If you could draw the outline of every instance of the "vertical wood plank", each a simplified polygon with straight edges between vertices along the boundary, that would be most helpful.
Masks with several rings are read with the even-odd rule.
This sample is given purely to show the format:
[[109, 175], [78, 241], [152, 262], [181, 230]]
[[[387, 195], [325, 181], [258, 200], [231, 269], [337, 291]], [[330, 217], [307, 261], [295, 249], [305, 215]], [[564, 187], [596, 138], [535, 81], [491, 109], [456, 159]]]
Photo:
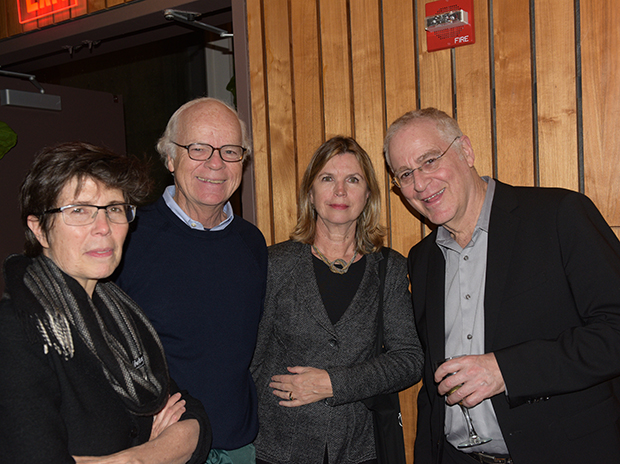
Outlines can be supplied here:
[[264, 42], [262, 20], [262, 9], [261, 0], [246, 0], [248, 39], [248, 54], [250, 75], [252, 132], [256, 203], [256, 224], [265, 237], [268, 245], [275, 244], [273, 233], [273, 210], [271, 196], [271, 159], [269, 149], [269, 125], [267, 107], [268, 96], [266, 92], [266, 75], [264, 65]]
[[[451, 50], [446, 50], [428, 52], [427, 45], [427, 33], [425, 30], [425, 20], [426, 14], [425, 7], [426, 3], [430, 3], [436, 0], [417, 1], [418, 10], [417, 15], [418, 22], [419, 52], [420, 108], [430, 107], [434, 107], [443, 111], [453, 116], [452, 99], [453, 94], [452, 83]], [[445, 0], [447, 5], [449, 0]]]
[[[412, 0], [385, 0], [383, 5], [384, 72], [386, 125], [388, 126], [398, 118], [407, 112], [416, 109], [417, 100], [415, 31], [416, 26], [413, 4]], [[389, 245], [406, 256], [410, 248], [422, 238], [422, 225], [411, 213], [407, 203], [397, 188], [390, 188], [388, 215]]]
[[317, 5], [315, 0], [308, 0], [301, 2], [291, 1], [292, 46], [295, 113], [295, 126], [296, 136], [295, 140], [297, 164], [297, 189], [312, 155], [324, 140], [324, 134], [321, 85], [321, 59], [319, 47]]
[[417, 94], [416, 83], [415, 26], [413, 4], [412, 0], [383, 0], [382, 7], [384, 60], [385, 102], [386, 122], [388, 126], [395, 120], [407, 112], [416, 109]]
[[17, 3], [13, 1], [10, 1], [3, 4], [6, 12], [7, 22], [7, 33], [8, 37], [22, 33], [24, 30], [19, 22], [19, 13]]
[[[386, 123], [387, 127], [398, 118], [407, 112], [416, 109], [417, 99], [416, 76], [415, 25], [413, 4], [412, 0], [385, 0], [383, 4], [383, 24], [385, 103]], [[411, 247], [421, 239], [422, 235], [421, 223], [410, 213], [406, 202], [397, 188], [390, 188], [388, 212], [389, 243], [393, 248], [406, 255]]]
[[263, 3], [267, 86], [269, 99], [268, 105], [270, 129], [269, 134], [272, 166], [277, 170], [272, 177], [272, 197], [273, 207], [279, 214], [273, 219], [274, 237], [276, 243], [287, 240], [296, 221], [297, 212], [296, 201], [296, 167], [294, 145], [294, 117], [293, 113], [290, 50], [289, 4], [287, 0], [270, 0]]
[[386, 224], [386, 176], [382, 151], [382, 142], [385, 128], [383, 98], [382, 59], [379, 5], [379, 0], [351, 0], [350, 4], [353, 93], [354, 131], [356, 139], [369, 155], [373, 163], [378, 179], [379, 186], [382, 192], [382, 224]]
[[[43, 27], [51, 25], [55, 23], [55, 16], [56, 15], [52, 14], [44, 17], [34, 22], [36, 23], [38, 28], [43, 28]], [[54, 5], [52, 3], [51, 7], [49, 7], [52, 12], [54, 9]]]
[[[535, 0], [537, 91], [539, 154], [539, 167], [540, 185], [550, 187], [562, 187], [574, 190], [579, 190], [579, 178], [577, 128], [577, 111], [574, 18], [574, 0]], [[560, 10], [563, 16], [561, 21], [550, 21]]]
[[[105, 4], [104, 0], [78, 0], [78, 7], [70, 9], [71, 18], [76, 18], [80, 16], [84, 15], [90, 12], [98, 11], [105, 8]], [[91, 2], [95, 2], [91, 5]]]
[[78, 7], [78, 8], [73, 10], [73, 12], [79, 14], [83, 14], [86, 12], [90, 13], [102, 10], [106, 8], [106, 0], [87, 0], [87, 2], [80, 2], [80, 5], [85, 5], [86, 11], [83, 13], [78, 12], [83, 8]]
[[58, 23], [71, 19], [71, 12], [70, 10], [66, 10], [59, 13], [54, 13], [53, 18], [54, 23]]
[[0, 4], [0, 39], [8, 38], [9, 34], [8, 28], [9, 20], [7, 12], [7, 6], [5, 2]]
[[493, 176], [493, 139], [491, 90], [490, 61], [489, 12], [487, 0], [474, 0], [474, 23], [476, 40], [474, 44], [455, 48], [455, 67], [457, 119], [462, 130], [471, 140], [475, 155], [475, 166], [480, 175]]
[[493, 2], [494, 47], [495, 53], [494, 59], [496, 94], [496, 120], [497, 126], [498, 176], [500, 180], [517, 185], [535, 185], [534, 164], [531, 59], [529, 7], [529, 0], [519, 0], [505, 1], [501, 0]]
[[613, 226], [620, 226], [620, 181], [620, 145], [618, 135], [618, 122], [620, 118], [620, 58], [620, 30], [613, 13], [618, 5], [612, 0], [602, 0], [598, 2], [581, 2], [581, 40], [583, 83], [583, 121], [585, 192], [597, 205], [608, 222]]
[[347, 0], [319, 0], [320, 16], [320, 28], [323, 81], [324, 116], [325, 138], [328, 139], [335, 135], [353, 135], [353, 130], [351, 110], [351, 60], [349, 49], [348, 33], [349, 29], [347, 4]]
[[[385, 104], [386, 127], [406, 112], [416, 109], [417, 95], [416, 81], [415, 18], [412, 0], [386, 0], [382, 2]], [[390, 246], [406, 256], [410, 248], [422, 238], [422, 223], [412, 215], [406, 202], [397, 188], [390, 188], [389, 182], [386, 187], [388, 188], [388, 241]], [[407, 462], [413, 463], [414, 442], [417, 430], [417, 397], [421, 383], [399, 393]]]

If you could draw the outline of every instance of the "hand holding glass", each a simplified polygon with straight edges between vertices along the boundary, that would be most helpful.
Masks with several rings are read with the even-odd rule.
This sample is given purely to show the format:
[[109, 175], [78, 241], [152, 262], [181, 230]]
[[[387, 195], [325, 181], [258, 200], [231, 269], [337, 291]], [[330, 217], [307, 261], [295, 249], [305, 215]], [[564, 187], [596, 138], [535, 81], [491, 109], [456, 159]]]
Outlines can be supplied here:
[[[458, 444], [458, 448], [466, 448], [483, 444], [491, 441], [491, 438], [480, 437], [475, 430], [469, 411], [460, 401], [458, 404], [464, 416], [468, 431], [469, 438], [463, 442]], [[436, 371], [441, 364], [455, 358], [459, 357], [461, 356], [453, 356], [434, 363], [434, 371]], [[463, 385], [457, 385], [450, 390], [445, 396], [449, 396], [458, 390]], [[453, 375], [455, 373], [448, 373], [446, 377]]]

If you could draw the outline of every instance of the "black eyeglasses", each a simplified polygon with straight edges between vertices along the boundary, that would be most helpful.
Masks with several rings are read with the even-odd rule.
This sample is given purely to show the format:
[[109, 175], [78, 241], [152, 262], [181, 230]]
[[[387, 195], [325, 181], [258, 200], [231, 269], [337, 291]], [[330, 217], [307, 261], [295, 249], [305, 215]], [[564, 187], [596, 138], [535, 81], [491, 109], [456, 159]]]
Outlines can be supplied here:
[[217, 148], [205, 143], [194, 143], [187, 145], [182, 145], [175, 142], [171, 141], [176, 146], [186, 149], [190, 158], [191, 159], [197, 161], [206, 161], [210, 159], [215, 151], [217, 150], [222, 160], [226, 162], [238, 162], [242, 160], [247, 149], [238, 145], [227, 145]]
[[414, 180], [414, 172], [418, 170], [424, 173], [429, 173], [433, 172], [439, 168], [439, 164], [438, 162], [450, 149], [456, 140], [460, 138], [458, 135], [449, 145], [447, 149], [439, 155], [430, 157], [424, 160], [420, 166], [414, 169], [407, 169], [394, 175], [392, 182], [395, 186], [401, 189], [413, 184]]
[[107, 206], [87, 205], [69, 205], [45, 211], [43, 214], [47, 214], [62, 213], [63, 220], [67, 225], [76, 226], [82, 226], [91, 224], [95, 222], [98, 213], [101, 209], [105, 210], [106, 215], [110, 222], [118, 224], [126, 224], [131, 222], [135, 219], [136, 206], [128, 204], [112, 204]]

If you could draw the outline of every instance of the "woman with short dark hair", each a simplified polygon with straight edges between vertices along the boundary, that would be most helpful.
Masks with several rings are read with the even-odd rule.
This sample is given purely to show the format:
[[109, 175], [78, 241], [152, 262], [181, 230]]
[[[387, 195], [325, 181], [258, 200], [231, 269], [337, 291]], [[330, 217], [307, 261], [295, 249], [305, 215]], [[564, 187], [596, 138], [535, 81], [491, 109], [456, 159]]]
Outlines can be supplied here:
[[113, 283], [105, 281], [120, 263], [124, 240], [138, 204], [148, 196], [147, 172], [136, 159], [115, 154], [106, 149], [83, 143], [66, 143], [42, 151], [36, 158], [22, 185], [20, 199], [23, 220], [26, 230], [26, 255], [10, 255], [4, 266], [6, 289], [0, 304], [0, 399], [0, 461], [15, 463], [122, 463], [138, 462], [161, 463], [204, 463], [210, 445], [210, 427], [202, 405], [177, 387], [170, 378], [162, 345], [153, 327], [137, 305]]

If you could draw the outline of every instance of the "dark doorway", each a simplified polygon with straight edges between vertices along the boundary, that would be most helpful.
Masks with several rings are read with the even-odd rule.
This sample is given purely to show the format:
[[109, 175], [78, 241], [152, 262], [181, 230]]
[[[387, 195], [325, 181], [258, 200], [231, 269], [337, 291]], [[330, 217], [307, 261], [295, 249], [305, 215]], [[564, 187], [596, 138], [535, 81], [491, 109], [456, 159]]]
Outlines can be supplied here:
[[70, 87], [108, 92], [123, 96], [126, 134], [126, 150], [128, 154], [144, 158], [150, 161], [152, 172], [157, 184], [153, 200], [159, 197], [165, 186], [172, 183], [172, 179], [155, 150], [155, 145], [172, 113], [183, 103], [194, 98], [206, 95], [205, 35], [202, 31], [183, 35], [69, 63], [32, 72], [40, 81]]
[[[233, 104], [235, 98], [226, 88], [234, 73], [232, 39], [222, 39], [214, 33], [165, 20], [162, 13], [166, 7], [203, 13], [202, 22], [233, 33], [231, 0], [150, 0], [133, 2], [96, 14], [3, 41], [0, 47], [0, 70], [32, 74], [48, 90], [56, 85], [79, 90], [102, 92], [117, 96], [122, 102], [119, 119], [124, 124], [125, 146], [117, 147], [119, 151], [151, 160], [152, 171], [158, 187], [153, 195], [154, 200], [172, 180], [154, 148], [171, 114], [186, 101], [199, 96], [214, 96]], [[14, 230], [19, 230], [19, 242], [5, 240], [6, 231], [2, 233], [1, 261], [8, 253], [21, 252], [23, 237], [16, 209], [17, 201], [15, 192], [12, 198], [7, 197], [2, 201], [13, 208], [13, 216], [3, 216], [3, 224], [11, 222]], [[23, 164], [9, 175], [19, 184], [35, 152], [50, 142], [33, 141], [27, 149], [29, 161], [19, 160]], [[242, 187], [232, 200], [235, 213], [245, 216], [241, 199], [253, 187], [250, 174]], [[97, 105], [88, 105], [81, 122], [104, 117], [103, 109]], [[54, 142], [80, 139], [79, 133], [70, 132]], [[0, 168], [8, 171], [10, 152], [5, 160], [0, 161]], [[42, 124], [50, 115], [33, 117], [33, 122]], [[245, 24], [242, 16], [240, 38], [245, 41]], [[239, 16], [243, 2], [232, 0]], [[241, 113], [247, 115], [248, 101], [242, 101]], [[246, 210], [253, 215], [253, 194]], [[31, 85], [26, 81], [9, 79], [22, 86]], [[0, 105], [0, 117], [6, 108]], [[99, 129], [108, 129], [104, 124]]]

